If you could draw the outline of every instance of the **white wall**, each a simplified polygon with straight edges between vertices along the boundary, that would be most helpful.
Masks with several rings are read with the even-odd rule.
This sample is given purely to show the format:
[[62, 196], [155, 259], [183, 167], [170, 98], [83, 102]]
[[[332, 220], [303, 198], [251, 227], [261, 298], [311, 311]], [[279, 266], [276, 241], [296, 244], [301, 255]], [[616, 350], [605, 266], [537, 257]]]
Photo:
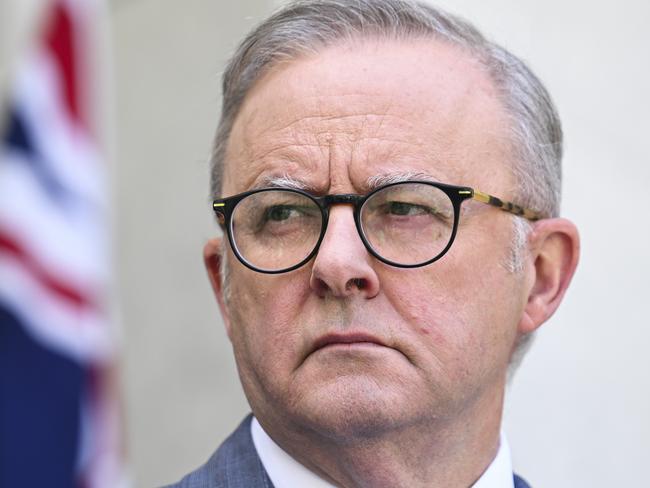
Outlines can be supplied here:
[[[647, 50], [650, 46], [650, 4], [641, 0], [603, 1], [445, 0], [436, 3], [473, 21], [489, 35], [529, 62], [551, 91], [564, 122], [566, 146], [563, 214], [579, 225], [583, 244], [582, 262], [564, 304], [542, 331], [515, 379], [506, 410], [506, 425], [517, 469], [537, 488], [639, 486], [650, 451], [650, 361], [646, 353], [650, 340], [650, 322], [648, 318], [650, 225], [646, 209], [650, 184], [650, 69]], [[120, 283], [124, 329], [124, 390], [130, 455], [137, 486], [150, 486], [172, 481], [204, 461], [247, 411], [225, 335], [202, 268], [200, 256], [202, 244], [214, 230], [208, 206], [206, 157], [218, 114], [219, 73], [228, 52], [247, 30], [271, 10], [271, 0], [241, 2], [124, 0], [113, 4], [118, 107], [118, 240]]]
[[124, 334], [123, 385], [126, 417], [127, 447], [136, 487], [156, 486], [173, 481], [203, 462], [247, 411], [220, 317], [202, 267], [202, 245], [215, 231], [208, 198], [207, 155], [219, 112], [220, 72], [230, 51], [258, 17], [269, 11], [263, 1], [217, 2], [210, 0], [123, 0], [112, 5], [117, 108], [117, 242], [122, 324]]

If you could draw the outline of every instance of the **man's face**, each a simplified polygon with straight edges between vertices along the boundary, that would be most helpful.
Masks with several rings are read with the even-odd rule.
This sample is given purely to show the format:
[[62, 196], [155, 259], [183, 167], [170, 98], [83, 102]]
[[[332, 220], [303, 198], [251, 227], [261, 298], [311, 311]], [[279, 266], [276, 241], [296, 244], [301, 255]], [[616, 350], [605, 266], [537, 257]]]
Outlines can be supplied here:
[[[425, 428], [433, 422], [457, 422], [481, 412], [487, 416], [500, 412], [504, 378], [526, 298], [521, 290], [524, 276], [510, 273], [504, 265], [510, 251], [512, 217], [495, 209], [466, 202], [455, 243], [440, 261], [417, 269], [399, 269], [384, 264], [369, 255], [355, 229], [352, 206], [338, 204], [331, 209], [327, 233], [315, 259], [295, 271], [278, 275], [262, 275], [244, 267], [228, 251], [230, 298], [224, 311], [243, 386], [254, 412], [265, 428], [310, 429], [331, 437], [377, 435], [389, 429]], [[291, 177], [315, 194], [367, 192], [369, 178], [380, 176], [415, 174], [441, 182], [469, 186], [506, 198], [513, 197], [514, 181], [509, 170], [510, 155], [506, 117], [490, 81], [477, 62], [456, 48], [429, 41], [377, 42], [330, 48], [316, 55], [277, 66], [261, 79], [247, 97], [232, 130], [227, 153], [223, 192], [225, 197], [257, 187], [274, 178]]]

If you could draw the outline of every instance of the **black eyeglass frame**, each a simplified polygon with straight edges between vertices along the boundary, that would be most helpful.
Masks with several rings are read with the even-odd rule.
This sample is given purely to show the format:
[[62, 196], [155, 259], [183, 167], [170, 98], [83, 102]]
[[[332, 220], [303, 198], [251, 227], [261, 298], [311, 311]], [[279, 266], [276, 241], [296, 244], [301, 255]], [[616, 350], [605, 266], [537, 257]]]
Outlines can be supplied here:
[[[424, 180], [407, 180], [381, 185], [365, 195], [351, 194], [335, 194], [319, 196], [315, 196], [301, 189], [277, 187], [260, 188], [248, 191], [213, 201], [213, 209], [220, 225], [225, 229], [230, 245], [239, 261], [251, 270], [267, 274], [278, 274], [292, 271], [304, 265], [317, 254], [327, 229], [329, 220], [329, 210], [332, 204], [353, 204], [353, 213], [356, 229], [364, 245], [369, 253], [383, 263], [400, 268], [414, 268], [426, 266], [436, 261], [446, 254], [451, 247], [456, 237], [460, 216], [460, 208], [463, 201], [472, 199], [498, 208], [533, 221], [543, 218], [541, 214], [513, 203], [476, 190], [470, 187], [452, 185]], [[403, 264], [394, 262], [383, 257], [375, 251], [367, 239], [362, 229], [361, 220], [361, 210], [366, 201], [378, 192], [393, 186], [414, 183], [432, 186], [442, 191], [450, 198], [454, 211], [454, 219], [452, 231], [449, 241], [443, 250], [431, 259], [422, 263], [410, 264]], [[232, 214], [238, 203], [250, 195], [269, 191], [280, 191], [296, 193], [313, 201], [320, 210], [323, 222], [319, 237], [312, 251], [305, 258], [295, 265], [278, 270], [270, 270], [258, 268], [246, 260], [239, 251], [233, 237], [232, 226]]]

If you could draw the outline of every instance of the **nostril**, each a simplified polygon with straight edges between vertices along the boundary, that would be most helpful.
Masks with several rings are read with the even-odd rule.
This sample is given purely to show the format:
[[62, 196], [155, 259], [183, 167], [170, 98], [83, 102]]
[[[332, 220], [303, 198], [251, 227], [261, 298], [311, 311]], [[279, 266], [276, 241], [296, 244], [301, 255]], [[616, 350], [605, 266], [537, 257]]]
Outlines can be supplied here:
[[369, 283], [366, 279], [360, 278], [354, 278], [347, 281], [344, 289], [333, 289], [325, 280], [318, 278], [312, 278], [311, 285], [318, 295], [323, 297], [331, 293], [337, 296], [345, 296], [356, 291], [363, 291], [370, 288]]
[[319, 296], [324, 296], [330, 289], [330, 288], [325, 281], [319, 278], [316, 278], [312, 279], [312, 286], [313, 288]]
[[355, 287], [359, 290], [363, 290], [367, 288], [368, 284], [366, 280], [361, 278], [355, 278], [350, 280], [349, 280], [346, 285], [346, 290], [350, 291], [349, 290]]

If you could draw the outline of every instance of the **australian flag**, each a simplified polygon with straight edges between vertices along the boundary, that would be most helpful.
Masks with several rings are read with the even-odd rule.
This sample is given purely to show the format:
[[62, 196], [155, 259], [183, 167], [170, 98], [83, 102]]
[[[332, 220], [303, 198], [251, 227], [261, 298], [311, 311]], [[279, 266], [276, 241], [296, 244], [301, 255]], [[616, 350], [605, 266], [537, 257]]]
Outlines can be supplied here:
[[107, 171], [102, 152], [98, 81], [101, 46], [97, 27], [102, 6], [99, 1], [62, 0], [45, 2], [29, 46], [21, 46], [2, 97], [0, 120], [0, 487], [114, 487], [122, 484], [116, 392], [112, 379], [114, 350], [109, 317], [110, 265]]

